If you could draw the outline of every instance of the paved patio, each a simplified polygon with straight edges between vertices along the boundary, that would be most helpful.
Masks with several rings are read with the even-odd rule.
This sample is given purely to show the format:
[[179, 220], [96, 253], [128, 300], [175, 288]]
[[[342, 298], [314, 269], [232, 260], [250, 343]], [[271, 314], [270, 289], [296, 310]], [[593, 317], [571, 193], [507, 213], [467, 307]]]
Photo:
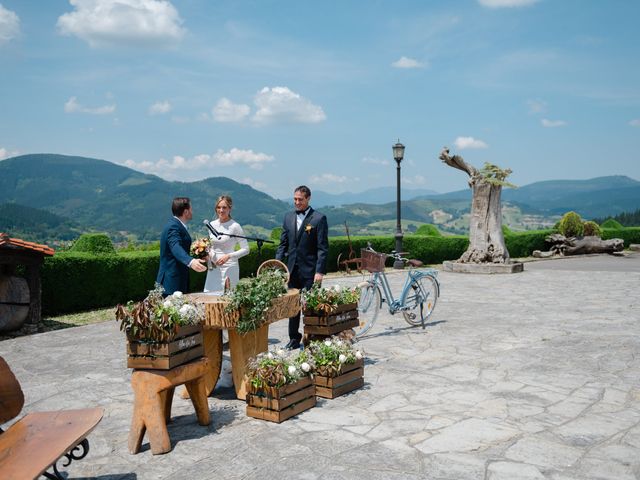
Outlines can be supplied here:
[[[71, 464], [68, 478], [131, 479], [394, 479], [507, 480], [530, 479], [577, 480], [603, 479], [622, 480], [640, 477], [640, 253], [621, 258], [604, 256], [527, 263], [523, 273], [510, 275], [469, 275], [440, 272], [442, 295], [427, 330], [409, 327], [400, 316], [381, 315], [371, 334], [360, 342], [368, 356], [363, 389], [334, 400], [319, 400], [317, 407], [279, 425], [245, 417], [243, 402], [235, 399], [230, 388], [220, 389], [208, 400], [213, 423], [208, 427], [198, 427], [191, 404], [176, 395], [169, 431], [174, 448], [168, 455], [152, 456], [146, 441], [140, 454], [130, 456], [126, 446], [133, 400], [129, 371], [125, 366], [125, 341], [115, 322], [111, 322], [2, 341], [0, 351], [20, 381], [26, 396], [26, 411], [103, 406], [106, 416], [90, 436], [91, 450], [85, 459]], [[272, 343], [286, 341], [286, 322], [278, 322], [269, 330]], [[361, 277], [335, 277], [326, 283], [355, 284]], [[396, 272], [389, 276], [397, 292], [403, 278]]]

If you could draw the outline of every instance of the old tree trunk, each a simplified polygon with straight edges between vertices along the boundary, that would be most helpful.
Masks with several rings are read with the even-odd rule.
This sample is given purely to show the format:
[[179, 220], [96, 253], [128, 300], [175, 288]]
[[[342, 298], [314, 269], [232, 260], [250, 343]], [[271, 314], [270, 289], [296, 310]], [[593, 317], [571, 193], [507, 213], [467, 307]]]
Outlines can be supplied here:
[[469, 246], [465, 252], [457, 261], [461, 263], [509, 263], [509, 254], [506, 247], [502, 230], [501, 197], [502, 186], [513, 186], [503, 180], [512, 172], [508, 170], [503, 170], [494, 165], [488, 164], [480, 171], [465, 162], [463, 158], [457, 155], [449, 156], [449, 150], [445, 147], [438, 158], [451, 167], [465, 171], [469, 176], [469, 184], [473, 192], [470, 221]]

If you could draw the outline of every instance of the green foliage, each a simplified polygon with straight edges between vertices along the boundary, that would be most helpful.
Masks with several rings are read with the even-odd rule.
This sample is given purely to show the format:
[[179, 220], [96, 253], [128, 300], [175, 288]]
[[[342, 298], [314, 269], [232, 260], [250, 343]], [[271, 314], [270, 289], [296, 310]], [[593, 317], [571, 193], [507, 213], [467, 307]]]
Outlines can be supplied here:
[[513, 184], [504, 180], [512, 173], [512, 169], [503, 169], [491, 163], [485, 162], [484, 166], [479, 172], [485, 181], [493, 185], [507, 187], [518, 188]]
[[73, 252], [81, 252], [97, 254], [115, 254], [116, 252], [112, 242], [108, 235], [101, 233], [85, 233], [78, 238], [70, 249]]
[[619, 229], [623, 227], [623, 225], [618, 222], [618, 221], [612, 218], [610, 218], [605, 221], [601, 223], [601, 227], [604, 228], [615, 229]]
[[545, 239], [553, 230], [543, 230], [535, 231], [520, 232], [514, 232], [507, 236], [505, 236], [505, 245], [509, 253], [510, 257], [515, 258], [527, 257], [531, 255], [534, 250], [547, 250]]
[[619, 238], [624, 240], [625, 248], [628, 248], [630, 244], [640, 244], [640, 227], [625, 227], [618, 229], [603, 229], [602, 238], [604, 240], [615, 238]]
[[279, 241], [281, 236], [282, 231], [282, 227], [276, 227], [272, 229], [270, 235], [270, 239], [275, 241]]
[[594, 236], [601, 237], [602, 235], [602, 231], [599, 225], [596, 223], [592, 221], [585, 221], [583, 224], [583, 235], [586, 236]]
[[312, 341], [304, 347], [312, 357], [316, 372], [319, 375], [329, 377], [335, 377], [341, 374], [343, 365], [347, 365], [352, 364], [363, 358], [363, 352], [350, 342], [344, 341], [336, 337], [332, 337], [329, 339]]
[[314, 283], [310, 290], [303, 290], [301, 297], [302, 307], [306, 314], [322, 316], [331, 314], [339, 305], [352, 304], [357, 303], [360, 297], [360, 290], [356, 287], [352, 288], [336, 286], [328, 288], [322, 287], [319, 283]]
[[507, 225], [503, 224], [502, 227], [502, 232], [504, 237], [505, 237], [514, 233], [513, 232]]
[[229, 311], [240, 310], [240, 317], [236, 329], [241, 334], [258, 329], [264, 323], [265, 317], [265, 313], [271, 305], [272, 300], [287, 293], [285, 273], [280, 270], [268, 269], [254, 277], [242, 279], [230, 293], [225, 297], [230, 301], [225, 310]]
[[275, 349], [268, 352], [262, 352], [255, 357], [250, 359], [247, 366], [246, 374], [253, 388], [256, 389], [279, 388], [285, 385], [294, 383], [303, 377], [309, 375], [313, 372], [313, 361], [308, 352], [298, 350], [292, 351], [288, 351], [281, 349]]
[[575, 212], [571, 211], [564, 214], [559, 223], [558, 228], [559, 232], [563, 235], [568, 238], [582, 235], [583, 231], [583, 223], [580, 215]]
[[434, 225], [430, 224], [424, 224], [417, 228], [417, 229], [414, 234], [416, 235], [431, 236], [439, 236], [441, 237], [442, 235], [438, 229]]

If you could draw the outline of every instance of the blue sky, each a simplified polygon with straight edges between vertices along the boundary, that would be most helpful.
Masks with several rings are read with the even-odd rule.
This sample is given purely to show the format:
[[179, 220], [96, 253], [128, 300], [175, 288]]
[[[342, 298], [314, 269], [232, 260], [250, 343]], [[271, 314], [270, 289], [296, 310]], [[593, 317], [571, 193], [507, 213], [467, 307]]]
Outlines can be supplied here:
[[437, 157], [444, 144], [479, 168], [486, 160], [512, 170], [511, 182], [521, 185], [548, 179], [583, 179], [619, 173], [640, 180], [640, 2], [623, 0], [547, 0], [357, 1], [69, 0], [0, 0], [0, 159], [28, 153], [56, 153], [100, 158], [173, 180], [189, 181], [212, 176], [227, 176], [283, 199], [300, 183], [329, 192], [356, 191], [395, 184], [395, 167], [390, 146], [398, 139], [407, 146], [402, 168], [404, 188], [426, 188], [442, 192], [465, 188], [466, 175], [441, 163]]

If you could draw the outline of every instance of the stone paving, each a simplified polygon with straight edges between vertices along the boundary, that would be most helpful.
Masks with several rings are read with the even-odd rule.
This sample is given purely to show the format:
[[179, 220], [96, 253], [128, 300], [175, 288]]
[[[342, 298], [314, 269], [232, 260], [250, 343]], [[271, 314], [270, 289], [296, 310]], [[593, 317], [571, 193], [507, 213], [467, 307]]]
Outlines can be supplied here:
[[[334, 400], [319, 400], [317, 407], [279, 425], [245, 417], [243, 402], [235, 399], [230, 388], [220, 389], [208, 400], [213, 423], [207, 427], [198, 427], [191, 404], [176, 395], [169, 432], [174, 448], [169, 454], [153, 457], [146, 442], [138, 455], [128, 454], [127, 441], [133, 397], [125, 364], [125, 341], [115, 322], [111, 322], [2, 341], [0, 351], [20, 381], [26, 396], [25, 412], [101, 405], [106, 415], [90, 437], [91, 447], [88, 457], [69, 466], [69, 478], [127, 479], [368, 479], [515, 480], [524, 479], [583, 480], [600, 479], [623, 480], [640, 479], [640, 254], [630, 254], [624, 258], [600, 257], [527, 263], [523, 273], [508, 275], [469, 275], [441, 272], [442, 295], [427, 330], [409, 327], [400, 316], [381, 315], [369, 336], [359, 342], [367, 354], [365, 388]], [[271, 343], [286, 341], [286, 322], [277, 322], [270, 330]], [[326, 283], [355, 284], [361, 277], [330, 278]], [[397, 292], [404, 277], [395, 272], [388, 277]]]

